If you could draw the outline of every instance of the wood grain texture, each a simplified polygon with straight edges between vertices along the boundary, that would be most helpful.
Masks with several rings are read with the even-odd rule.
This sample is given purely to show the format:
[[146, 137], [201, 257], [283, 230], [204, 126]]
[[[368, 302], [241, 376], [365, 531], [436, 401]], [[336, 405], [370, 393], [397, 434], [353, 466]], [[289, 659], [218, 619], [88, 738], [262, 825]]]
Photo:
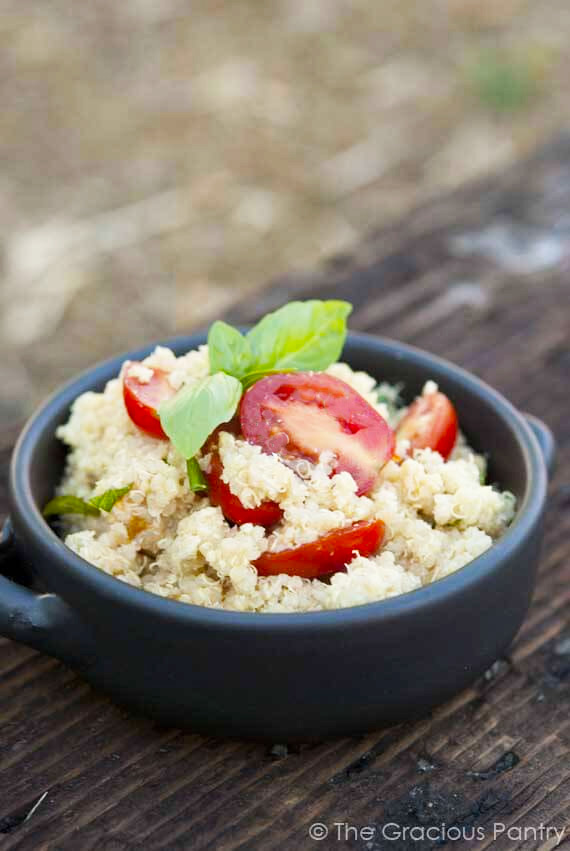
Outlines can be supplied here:
[[[544, 849], [555, 847], [552, 838], [517, 833], [525, 828], [570, 827], [570, 570], [568, 540], [570, 528], [570, 442], [568, 388], [570, 365], [570, 140], [563, 137], [529, 163], [417, 210], [407, 221], [370, 237], [354, 256], [338, 258], [316, 274], [279, 281], [258, 300], [233, 310], [230, 321], [249, 321], [291, 297], [346, 297], [355, 304], [352, 327], [401, 339], [450, 358], [495, 386], [521, 408], [543, 417], [554, 430], [559, 444], [558, 467], [551, 485], [551, 499], [540, 579], [531, 612], [507, 659], [500, 659], [480, 681], [425, 719], [358, 738], [323, 742], [287, 751], [249, 743], [208, 739], [129, 717], [93, 691], [59, 663], [5, 640], [1, 640], [0, 841], [1, 849], [158, 849], [311, 848], [424, 849], [440, 847], [435, 841], [360, 839], [350, 830], [337, 841], [335, 821], [358, 827], [394, 822], [406, 827], [452, 826], [485, 831], [483, 840], [455, 842], [453, 848]], [[5, 475], [13, 433], [0, 441], [0, 512], [6, 509]], [[317, 844], [308, 837], [308, 826], [317, 820], [331, 828], [329, 838]], [[499, 822], [514, 830], [493, 840], [493, 824]], [[45, 798], [26, 822], [27, 814], [46, 791]]]

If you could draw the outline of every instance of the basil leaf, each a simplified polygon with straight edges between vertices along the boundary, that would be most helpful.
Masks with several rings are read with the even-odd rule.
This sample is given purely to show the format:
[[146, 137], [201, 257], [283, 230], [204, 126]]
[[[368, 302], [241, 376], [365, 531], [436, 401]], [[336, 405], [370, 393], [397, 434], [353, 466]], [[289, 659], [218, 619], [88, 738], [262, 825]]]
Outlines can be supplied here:
[[218, 321], [211, 326], [208, 339], [211, 374], [222, 371], [241, 380], [245, 389], [267, 374], [295, 371], [322, 371], [339, 358], [346, 336], [346, 319], [352, 309], [349, 303], [337, 300], [292, 302], [267, 315], [245, 336], [228, 324]]
[[173, 398], [162, 403], [159, 409], [159, 414], [162, 427], [179, 453], [186, 459], [192, 458], [202, 446], [208, 437], [217, 426], [230, 420], [236, 411], [242, 392], [242, 387], [238, 379], [223, 372], [218, 372], [203, 379], [195, 385], [183, 387]]
[[196, 458], [192, 457], [187, 460], [187, 471], [189, 483], [191, 490], [195, 492], [207, 492], [208, 486], [206, 479], [200, 467]]
[[48, 502], [43, 511], [44, 516], [48, 516], [66, 514], [74, 514], [98, 516], [101, 510], [106, 512], [110, 512], [115, 504], [132, 488], [132, 484], [122, 488], [114, 489], [110, 489], [101, 494], [86, 501], [76, 496], [70, 495], [64, 495], [56, 497]]
[[208, 335], [208, 349], [210, 364], [210, 372], [213, 374], [219, 371], [225, 372], [239, 378], [250, 370], [252, 356], [249, 343], [239, 330], [221, 321], [216, 321], [211, 326]]
[[111, 511], [115, 504], [132, 489], [132, 482], [131, 484], [121, 488], [115, 489], [109, 489], [102, 494], [91, 498], [88, 503], [96, 508], [107, 512]]
[[304, 302], [296, 301], [288, 304], [264, 317], [246, 336], [252, 353], [251, 372], [286, 371], [322, 371], [339, 358], [346, 338], [346, 320], [353, 307], [348, 302], [337, 300], [310, 300]]
[[98, 507], [78, 497], [70, 495], [61, 495], [50, 500], [44, 508], [43, 513], [45, 517], [64, 514], [74, 514], [98, 516], [100, 512]]

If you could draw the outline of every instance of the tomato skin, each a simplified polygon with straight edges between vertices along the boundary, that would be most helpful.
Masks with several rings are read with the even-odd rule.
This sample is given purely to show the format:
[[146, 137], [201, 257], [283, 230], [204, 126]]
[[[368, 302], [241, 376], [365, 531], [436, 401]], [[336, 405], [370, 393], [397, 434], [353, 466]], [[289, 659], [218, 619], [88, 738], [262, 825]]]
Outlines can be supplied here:
[[213, 450], [210, 464], [210, 472], [206, 474], [208, 485], [208, 495], [212, 504], [220, 507], [226, 519], [238, 525], [249, 523], [268, 527], [275, 524], [283, 517], [283, 511], [276, 502], [270, 501], [262, 502], [259, 506], [252, 508], [246, 508], [237, 496], [231, 492], [229, 485], [222, 480], [223, 466], [218, 452]]
[[311, 579], [341, 571], [353, 558], [353, 553], [356, 549], [362, 557], [366, 557], [376, 552], [384, 539], [385, 525], [380, 519], [375, 521], [359, 521], [348, 527], [330, 531], [313, 542], [278, 552], [265, 552], [253, 563], [259, 574], [263, 576], [283, 574]]
[[454, 406], [446, 395], [439, 391], [418, 397], [413, 403], [397, 429], [397, 439], [408, 439], [410, 443], [410, 450], [417, 449], [429, 448], [440, 453], [444, 459], [448, 458], [454, 447], [457, 438], [458, 428], [458, 419]]
[[154, 437], [162, 439], [168, 439], [162, 428], [158, 413], [158, 409], [161, 403], [177, 393], [168, 381], [168, 372], [157, 368], [151, 368], [153, 375], [148, 383], [143, 383], [133, 374], [132, 367], [141, 365], [135, 362], [131, 362], [126, 365], [123, 375], [123, 395], [126, 408], [131, 419], [141, 430]]
[[240, 418], [242, 433], [249, 442], [260, 445], [263, 451], [269, 454], [276, 452], [286, 460], [303, 459], [316, 461], [323, 450], [331, 450], [335, 457], [333, 474], [345, 471], [350, 473], [356, 481], [358, 496], [366, 493], [372, 488], [379, 470], [392, 456], [395, 443], [393, 431], [377, 411], [358, 393], [343, 381], [325, 373], [298, 372], [266, 376], [247, 390], [241, 401]]

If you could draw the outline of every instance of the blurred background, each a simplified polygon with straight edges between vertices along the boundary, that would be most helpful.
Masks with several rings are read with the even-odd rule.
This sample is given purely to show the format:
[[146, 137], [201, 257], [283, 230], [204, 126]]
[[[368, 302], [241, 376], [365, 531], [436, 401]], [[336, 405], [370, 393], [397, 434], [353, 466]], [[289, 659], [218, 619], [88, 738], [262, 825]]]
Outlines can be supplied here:
[[237, 301], [254, 298], [274, 278], [316, 266], [325, 257], [350, 250], [370, 230], [394, 222], [419, 203], [521, 158], [569, 123], [570, 5], [567, 0], [271, 0], [190, 3], [179, 0], [92, 0], [82, 3], [59, 0], [0, 0], [0, 425], [18, 422], [59, 382], [98, 359], [152, 339], [202, 325]]

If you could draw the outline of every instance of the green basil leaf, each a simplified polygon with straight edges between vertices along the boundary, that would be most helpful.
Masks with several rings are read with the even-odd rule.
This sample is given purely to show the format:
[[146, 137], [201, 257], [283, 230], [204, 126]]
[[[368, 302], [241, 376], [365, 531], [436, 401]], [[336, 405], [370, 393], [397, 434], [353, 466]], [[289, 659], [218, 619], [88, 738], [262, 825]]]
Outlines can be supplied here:
[[208, 486], [206, 479], [200, 467], [196, 458], [194, 457], [187, 460], [187, 471], [189, 483], [191, 490], [195, 492], [207, 492]]
[[132, 489], [132, 483], [122, 488], [106, 490], [103, 494], [93, 497], [89, 500], [89, 504], [96, 508], [107, 512], [111, 511], [114, 505]]
[[239, 330], [221, 321], [216, 321], [211, 326], [208, 335], [208, 349], [211, 374], [221, 371], [239, 378], [250, 370], [252, 356], [249, 343]]
[[162, 427], [179, 453], [186, 459], [191, 458], [198, 452], [208, 437], [217, 426], [230, 420], [236, 411], [242, 392], [242, 386], [238, 379], [223, 372], [218, 372], [203, 379], [195, 385], [182, 387], [174, 397], [162, 403], [159, 409], [159, 414]]
[[55, 515], [70, 514], [74, 514], [98, 516], [100, 512], [98, 508], [92, 504], [78, 497], [70, 495], [61, 495], [50, 500], [44, 508], [43, 515], [47, 517]]
[[267, 315], [246, 336], [252, 353], [251, 372], [265, 373], [269, 371], [322, 371], [339, 358], [346, 338], [346, 320], [353, 307], [348, 302], [337, 300], [292, 302]]
[[131, 490], [132, 484], [122, 488], [114, 489], [110, 489], [101, 494], [86, 501], [76, 496], [70, 495], [62, 495], [54, 498], [48, 502], [43, 511], [44, 516], [49, 516], [67, 514], [74, 514], [98, 516], [101, 510], [106, 512], [110, 512], [115, 504], [127, 493]]

